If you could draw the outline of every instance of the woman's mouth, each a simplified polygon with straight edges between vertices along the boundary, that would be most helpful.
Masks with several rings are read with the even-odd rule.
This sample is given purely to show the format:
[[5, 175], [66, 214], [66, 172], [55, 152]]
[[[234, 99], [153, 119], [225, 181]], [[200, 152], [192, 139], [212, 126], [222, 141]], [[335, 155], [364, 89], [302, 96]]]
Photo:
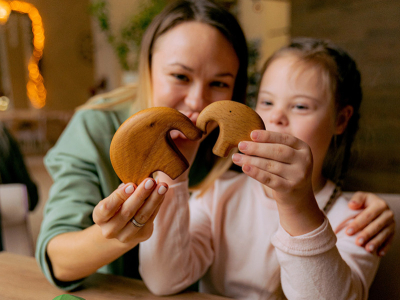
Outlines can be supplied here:
[[[180, 112], [188, 117], [195, 126], [196, 124], [196, 122], [199, 115], [199, 112], [194, 112], [180, 111]], [[177, 130], [172, 130], [170, 133], [172, 140], [180, 138], [183, 139], [187, 139], [185, 135], [179, 131]]]

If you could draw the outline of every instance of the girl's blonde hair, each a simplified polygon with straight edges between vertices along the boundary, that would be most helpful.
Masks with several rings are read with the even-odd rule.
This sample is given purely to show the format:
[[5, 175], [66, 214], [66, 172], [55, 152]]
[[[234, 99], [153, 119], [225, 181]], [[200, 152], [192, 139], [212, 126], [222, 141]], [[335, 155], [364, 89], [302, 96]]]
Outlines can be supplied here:
[[[132, 101], [132, 111], [138, 111], [152, 106], [151, 65], [154, 46], [158, 38], [169, 30], [182, 23], [186, 22], [195, 21], [207, 24], [219, 30], [231, 44], [239, 60], [239, 69], [236, 77], [232, 100], [238, 102], [245, 103], [247, 83], [248, 51], [246, 41], [242, 30], [239, 24], [233, 15], [223, 8], [212, 1], [208, 0], [179, 0], [173, 2], [169, 5], [158, 15], [153, 20], [147, 29], [142, 39], [139, 60], [139, 78], [138, 85], [133, 85], [120, 88], [105, 94], [94, 97], [78, 109], [102, 109], [107, 110], [112, 109], [118, 104], [128, 101]], [[189, 178], [195, 178], [190, 180], [189, 185], [202, 190], [206, 189], [217, 178], [231, 166], [231, 161], [230, 157], [218, 160], [211, 152], [216, 140], [218, 133], [212, 134], [203, 141], [196, 157], [195, 163], [190, 172]], [[208, 173], [207, 179], [203, 180]], [[102, 100], [100, 104], [98, 100]]]

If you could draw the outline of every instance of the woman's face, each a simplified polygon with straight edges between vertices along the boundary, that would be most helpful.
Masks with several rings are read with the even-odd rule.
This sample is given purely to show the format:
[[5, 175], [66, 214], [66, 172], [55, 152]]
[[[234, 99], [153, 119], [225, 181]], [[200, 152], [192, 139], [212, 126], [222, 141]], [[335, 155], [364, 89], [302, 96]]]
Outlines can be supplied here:
[[182, 23], [171, 29], [158, 38], [154, 46], [152, 57], [151, 70], [153, 105], [175, 108], [188, 116], [194, 123], [197, 119], [199, 112], [212, 102], [232, 99], [234, 86], [239, 67], [239, 60], [230, 42], [215, 28], [204, 23], [192, 21]]

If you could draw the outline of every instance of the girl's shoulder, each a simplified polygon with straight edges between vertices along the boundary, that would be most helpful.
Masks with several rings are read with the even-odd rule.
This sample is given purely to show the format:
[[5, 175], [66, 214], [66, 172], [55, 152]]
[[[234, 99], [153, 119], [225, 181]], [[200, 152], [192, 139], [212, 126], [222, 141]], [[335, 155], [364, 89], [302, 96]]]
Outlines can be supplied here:
[[259, 193], [264, 194], [261, 183], [257, 181], [243, 173], [238, 172], [230, 170], [226, 172], [215, 181], [212, 189], [215, 198], [221, 195], [227, 196], [235, 194], [235, 197], [247, 197], [251, 194], [255, 194], [258, 195]]
[[347, 224], [359, 214], [361, 210], [352, 210], [348, 205], [349, 201], [348, 197], [345, 197], [341, 192], [335, 200], [328, 212], [327, 216], [335, 233], [340, 231], [345, 228], [346, 228]]

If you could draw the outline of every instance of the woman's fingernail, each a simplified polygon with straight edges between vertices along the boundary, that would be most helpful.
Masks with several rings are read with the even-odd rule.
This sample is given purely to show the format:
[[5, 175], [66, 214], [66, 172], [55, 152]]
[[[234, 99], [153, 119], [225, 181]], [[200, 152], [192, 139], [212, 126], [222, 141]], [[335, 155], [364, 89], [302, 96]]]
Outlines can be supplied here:
[[242, 158], [242, 157], [241, 155], [236, 153], [237, 154], [233, 154], [232, 156], [232, 160], [236, 163], [237, 163], [241, 162]]
[[253, 140], [257, 140], [259, 135], [259, 133], [255, 131], [252, 131], [251, 133], [251, 137]]
[[364, 244], [364, 238], [360, 238], [356, 241], [361, 245]]
[[371, 252], [373, 252], [375, 247], [372, 243], [371, 245], [368, 245], [368, 250]]
[[134, 189], [134, 186], [130, 184], [131, 185], [129, 185], [125, 188], [125, 192], [126, 194], [130, 194], [133, 193]]
[[382, 250], [382, 251], [379, 252], [380, 257], [381, 256], [383, 256], [387, 253], [386, 252]]
[[246, 150], [247, 148], [247, 143], [245, 142], [240, 142], [238, 145], [239, 150]]
[[161, 196], [162, 195], [166, 193], [167, 189], [166, 187], [162, 185], [162, 186], [159, 187], [158, 192]]
[[151, 180], [147, 180], [145, 184], [145, 189], [149, 190], [150, 189], [154, 186], [154, 181], [150, 179]]
[[346, 232], [348, 235], [352, 235], [354, 233], [354, 229], [352, 228], [348, 228], [346, 231]]
[[252, 168], [248, 165], [244, 165], [243, 167], [243, 171], [245, 172], [249, 172], [251, 169]]

